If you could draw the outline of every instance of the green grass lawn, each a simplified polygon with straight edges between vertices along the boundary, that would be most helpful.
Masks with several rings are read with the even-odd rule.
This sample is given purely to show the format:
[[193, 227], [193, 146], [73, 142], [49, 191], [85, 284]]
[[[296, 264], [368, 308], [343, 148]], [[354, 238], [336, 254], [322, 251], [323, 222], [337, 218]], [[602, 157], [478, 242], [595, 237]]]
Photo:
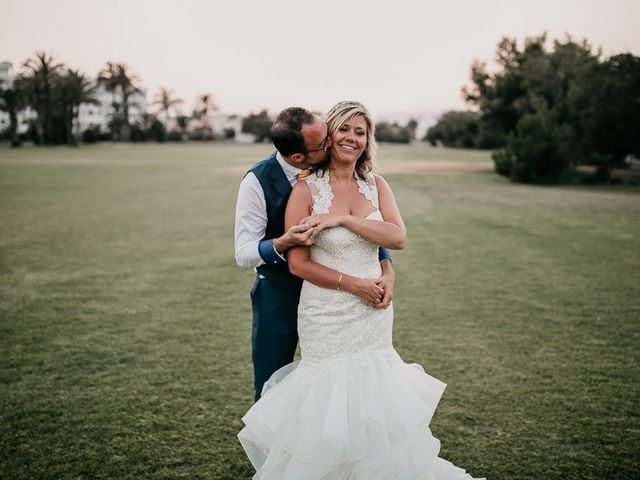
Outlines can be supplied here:
[[[0, 479], [249, 479], [254, 473], [235, 436], [252, 398], [249, 291], [253, 272], [239, 269], [233, 261], [233, 219], [237, 187], [245, 169], [271, 152], [268, 145], [106, 145], [76, 147], [0, 149]], [[640, 451], [639, 377], [640, 321], [640, 189], [636, 187], [534, 187], [513, 184], [489, 170], [489, 153], [434, 149], [424, 146], [384, 146], [379, 163], [395, 193], [410, 234], [407, 249], [396, 253], [395, 344], [404, 360], [417, 363], [449, 385], [430, 427], [442, 443], [441, 455], [474, 474], [491, 479], [638, 479]], [[447, 170], [445, 163], [465, 167]]]

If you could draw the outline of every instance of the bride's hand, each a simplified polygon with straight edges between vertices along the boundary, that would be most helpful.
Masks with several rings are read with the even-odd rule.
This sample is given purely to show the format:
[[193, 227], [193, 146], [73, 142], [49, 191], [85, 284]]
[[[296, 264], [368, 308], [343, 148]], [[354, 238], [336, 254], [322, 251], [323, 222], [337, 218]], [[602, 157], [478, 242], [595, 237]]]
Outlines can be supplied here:
[[342, 225], [345, 217], [344, 215], [328, 214], [316, 214], [305, 217], [298, 223], [303, 224], [308, 224], [312, 227], [314, 227], [314, 236], [321, 232], [323, 230], [327, 228], [331, 228], [336, 227]]
[[380, 308], [387, 308], [390, 304], [392, 300], [393, 296], [394, 287], [395, 279], [395, 271], [391, 268], [390, 264], [383, 268], [384, 273], [377, 281], [376, 279], [376, 284], [384, 290], [384, 294], [382, 299], [380, 303], [375, 307]]
[[346, 290], [362, 299], [367, 305], [374, 307], [378, 306], [382, 301], [384, 294], [384, 289], [377, 285], [376, 280], [362, 279], [353, 277], [349, 277], [349, 281], [345, 287]]

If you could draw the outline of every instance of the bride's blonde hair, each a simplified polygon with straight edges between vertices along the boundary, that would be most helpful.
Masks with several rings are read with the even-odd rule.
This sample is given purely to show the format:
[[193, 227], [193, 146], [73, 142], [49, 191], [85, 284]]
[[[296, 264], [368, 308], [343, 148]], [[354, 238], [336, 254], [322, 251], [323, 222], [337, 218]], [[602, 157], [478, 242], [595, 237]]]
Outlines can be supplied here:
[[[336, 132], [342, 125], [358, 115], [362, 115], [365, 120], [367, 128], [366, 129], [367, 139], [365, 148], [362, 154], [357, 160], [355, 169], [357, 174], [360, 178], [365, 179], [365, 173], [371, 171], [375, 165], [375, 159], [378, 149], [375, 137], [375, 124], [371, 114], [367, 108], [361, 103], [356, 101], [342, 101], [334, 105], [325, 116], [323, 120], [327, 123], [329, 137]], [[329, 160], [318, 165], [318, 169], [324, 171], [328, 167]]]

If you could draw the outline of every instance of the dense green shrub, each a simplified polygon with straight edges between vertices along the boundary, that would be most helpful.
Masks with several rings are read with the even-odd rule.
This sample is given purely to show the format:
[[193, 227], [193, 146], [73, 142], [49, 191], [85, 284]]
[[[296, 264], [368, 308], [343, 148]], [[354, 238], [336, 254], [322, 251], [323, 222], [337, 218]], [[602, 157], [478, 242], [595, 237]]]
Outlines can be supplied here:
[[513, 170], [514, 159], [510, 152], [506, 149], [502, 149], [492, 152], [492, 158], [494, 162], [495, 169], [498, 174], [508, 177], [510, 177]]
[[159, 119], [154, 119], [151, 123], [146, 133], [146, 137], [151, 140], [161, 143], [166, 140], [166, 129], [163, 123]]
[[183, 142], [184, 140], [183, 135], [180, 131], [176, 130], [173, 130], [169, 131], [166, 138], [168, 141], [177, 142]]
[[241, 128], [243, 133], [249, 133], [255, 135], [255, 143], [260, 143], [269, 139], [270, 137], [270, 131], [273, 121], [266, 110], [263, 110], [257, 114], [250, 113], [247, 117], [243, 118]]
[[100, 133], [98, 128], [90, 128], [85, 130], [82, 134], [82, 142], [85, 143], [90, 144], [97, 143], [100, 139]]
[[400, 126], [397, 122], [392, 123], [384, 122], [376, 123], [375, 130], [375, 137], [378, 142], [403, 143], [409, 143], [413, 138], [413, 131], [408, 125], [404, 126]]
[[145, 132], [140, 126], [134, 125], [132, 125], [130, 131], [130, 141], [135, 143], [144, 142], [147, 140]]
[[440, 117], [435, 125], [429, 128], [424, 139], [434, 146], [441, 144], [448, 147], [465, 148], [474, 148], [478, 147], [477, 139], [480, 128], [479, 126], [480, 116], [477, 112], [467, 111], [448, 111]]
[[546, 47], [546, 35], [526, 39], [521, 50], [514, 39], [502, 38], [496, 50], [496, 60], [500, 69], [488, 74], [485, 63], [475, 62], [471, 72], [471, 84], [463, 89], [467, 101], [479, 109], [479, 117], [476, 129], [470, 115], [467, 124], [449, 111], [427, 135], [430, 141], [452, 146], [504, 147], [493, 156], [497, 173], [510, 176], [514, 181], [531, 182], [554, 181], [564, 176], [567, 170], [582, 164], [597, 166], [597, 178], [604, 182], [609, 178], [611, 169], [623, 165], [623, 160], [630, 154], [640, 155], [640, 76], [640, 58], [629, 54], [615, 55], [603, 61], [586, 41], [577, 44], [568, 36], [565, 41], [554, 41], [551, 50]]

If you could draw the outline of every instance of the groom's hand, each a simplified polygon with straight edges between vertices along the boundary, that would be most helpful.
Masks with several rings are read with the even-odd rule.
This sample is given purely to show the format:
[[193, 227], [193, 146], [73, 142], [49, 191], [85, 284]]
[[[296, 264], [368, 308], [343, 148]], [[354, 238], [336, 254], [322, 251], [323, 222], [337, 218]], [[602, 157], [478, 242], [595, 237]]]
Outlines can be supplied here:
[[294, 246], [301, 245], [310, 246], [315, 242], [314, 229], [310, 223], [301, 223], [292, 227], [280, 237], [274, 240], [274, 245], [278, 253], [283, 253], [290, 248]]

